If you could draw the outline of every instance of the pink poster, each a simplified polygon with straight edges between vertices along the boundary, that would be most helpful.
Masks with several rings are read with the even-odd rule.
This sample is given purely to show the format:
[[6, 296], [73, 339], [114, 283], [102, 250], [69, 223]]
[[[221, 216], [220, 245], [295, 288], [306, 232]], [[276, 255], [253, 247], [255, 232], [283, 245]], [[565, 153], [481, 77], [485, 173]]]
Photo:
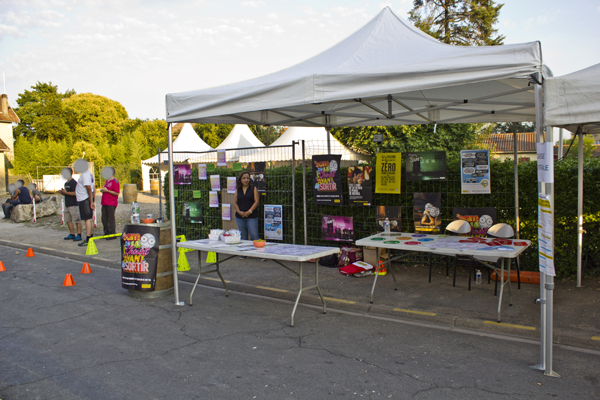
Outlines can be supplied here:
[[227, 177], [227, 193], [231, 193], [232, 194], [236, 192], [237, 178], [235, 177]]
[[217, 208], [219, 205], [218, 192], [214, 191], [210, 191], [209, 194], [209, 207]]
[[222, 220], [229, 221], [231, 220], [231, 205], [229, 204], [222, 204]]
[[219, 191], [221, 190], [220, 179], [220, 175], [212, 175], [210, 176], [211, 190], [214, 191]]
[[226, 155], [226, 150], [218, 150], [217, 153], [217, 166], [221, 166], [222, 167], [227, 166]]

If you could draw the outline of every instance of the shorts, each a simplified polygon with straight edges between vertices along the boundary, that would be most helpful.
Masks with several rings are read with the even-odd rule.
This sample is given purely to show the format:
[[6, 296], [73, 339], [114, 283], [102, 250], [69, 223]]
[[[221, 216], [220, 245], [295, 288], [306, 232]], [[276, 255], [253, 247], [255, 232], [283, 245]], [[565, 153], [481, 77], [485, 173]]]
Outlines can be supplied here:
[[90, 199], [88, 198], [78, 203], [80, 219], [83, 221], [89, 220], [93, 218], [93, 211], [91, 210], [90, 203]]
[[66, 207], [64, 214], [64, 218], [65, 222], [79, 223], [81, 221], [79, 211], [79, 206], [69, 206], [71, 207]]

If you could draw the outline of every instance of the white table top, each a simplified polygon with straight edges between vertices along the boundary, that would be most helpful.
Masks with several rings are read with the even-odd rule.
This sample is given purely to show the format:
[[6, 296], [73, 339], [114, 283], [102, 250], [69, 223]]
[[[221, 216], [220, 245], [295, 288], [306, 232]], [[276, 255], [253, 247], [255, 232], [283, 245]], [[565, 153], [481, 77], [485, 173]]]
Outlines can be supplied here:
[[[313, 259], [339, 253], [339, 247], [308, 246], [268, 242], [267, 246], [260, 248], [255, 248], [252, 241], [242, 241], [237, 244], [227, 244], [221, 241], [209, 241], [207, 238], [202, 240], [188, 241], [176, 244], [178, 247], [202, 251], [207, 251], [225, 254], [271, 259], [285, 261], [304, 262]], [[282, 254], [272, 253], [271, 251], [275, 252], [280, 251]], [[251, 250], [241, 250], [248, 247]]]
[[[412, 233], [404, 233], [395, 233], [391, 236], [384, 236], [382, 233], [370, 236], [356, 241], [356, 245], [361, 246], [367, 246], [397, 250], [421, 252], [426, 252], [436, 254], [468, 255], [477, 256], [492, 257], [515, 258], [531, 245], [531, 241], [520, 239], [495, 239], [473, 238], [458, 236], [439, 235]], [[514, 245], [515, 242], [527, 245]], [[386, 240], [381, 240], [382, 236]]]

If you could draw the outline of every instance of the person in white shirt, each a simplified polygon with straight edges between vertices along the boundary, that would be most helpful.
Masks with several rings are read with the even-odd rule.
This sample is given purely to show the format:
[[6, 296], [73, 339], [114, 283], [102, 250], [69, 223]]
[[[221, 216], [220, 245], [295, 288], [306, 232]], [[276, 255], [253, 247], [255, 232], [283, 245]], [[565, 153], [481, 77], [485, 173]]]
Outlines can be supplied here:
[[85, 221], [86, 233], [86, 239], [77, 246], [87, 246], [89, 239], [93, 237], [93, 229], [94, 225], [93, 220], [93, 215], [95, 208], [95, 189], [94, 178], [89, 170], [87, 161], [82, 159], [76, 161], [74, 165], [75, 171], [81, 173], [81, 174], [76, 187], [76, 198], [78, 203], [80, 216], [81, 221]]

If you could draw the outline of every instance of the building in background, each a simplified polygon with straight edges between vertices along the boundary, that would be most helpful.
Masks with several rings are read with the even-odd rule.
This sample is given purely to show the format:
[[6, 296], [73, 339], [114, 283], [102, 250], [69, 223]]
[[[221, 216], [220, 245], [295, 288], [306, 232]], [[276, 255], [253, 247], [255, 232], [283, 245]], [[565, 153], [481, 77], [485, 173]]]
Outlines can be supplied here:
[[[514, 140], [513, 133], [503, 133], [499, 134], [491, 134], [477, 141], [484, 148], [489, 149], [493, 159], [498, 159], [502, 161], [509, 158], [514, 160]], [[531, 133], [517, 133], [517, 154], [519, 162], [537, 161], [537, 155], [536, 144], [537, 140], [535, 131]]]
[[19, 118], [9, 104], [8, 99], [6, 94], [2, 94], [0, 101], [0, 193], [6, 192], [8, 185], [8, 169], [12, 167], [12, 163], [14, 159], [14, 144], [13, 127], [20, 122]]

